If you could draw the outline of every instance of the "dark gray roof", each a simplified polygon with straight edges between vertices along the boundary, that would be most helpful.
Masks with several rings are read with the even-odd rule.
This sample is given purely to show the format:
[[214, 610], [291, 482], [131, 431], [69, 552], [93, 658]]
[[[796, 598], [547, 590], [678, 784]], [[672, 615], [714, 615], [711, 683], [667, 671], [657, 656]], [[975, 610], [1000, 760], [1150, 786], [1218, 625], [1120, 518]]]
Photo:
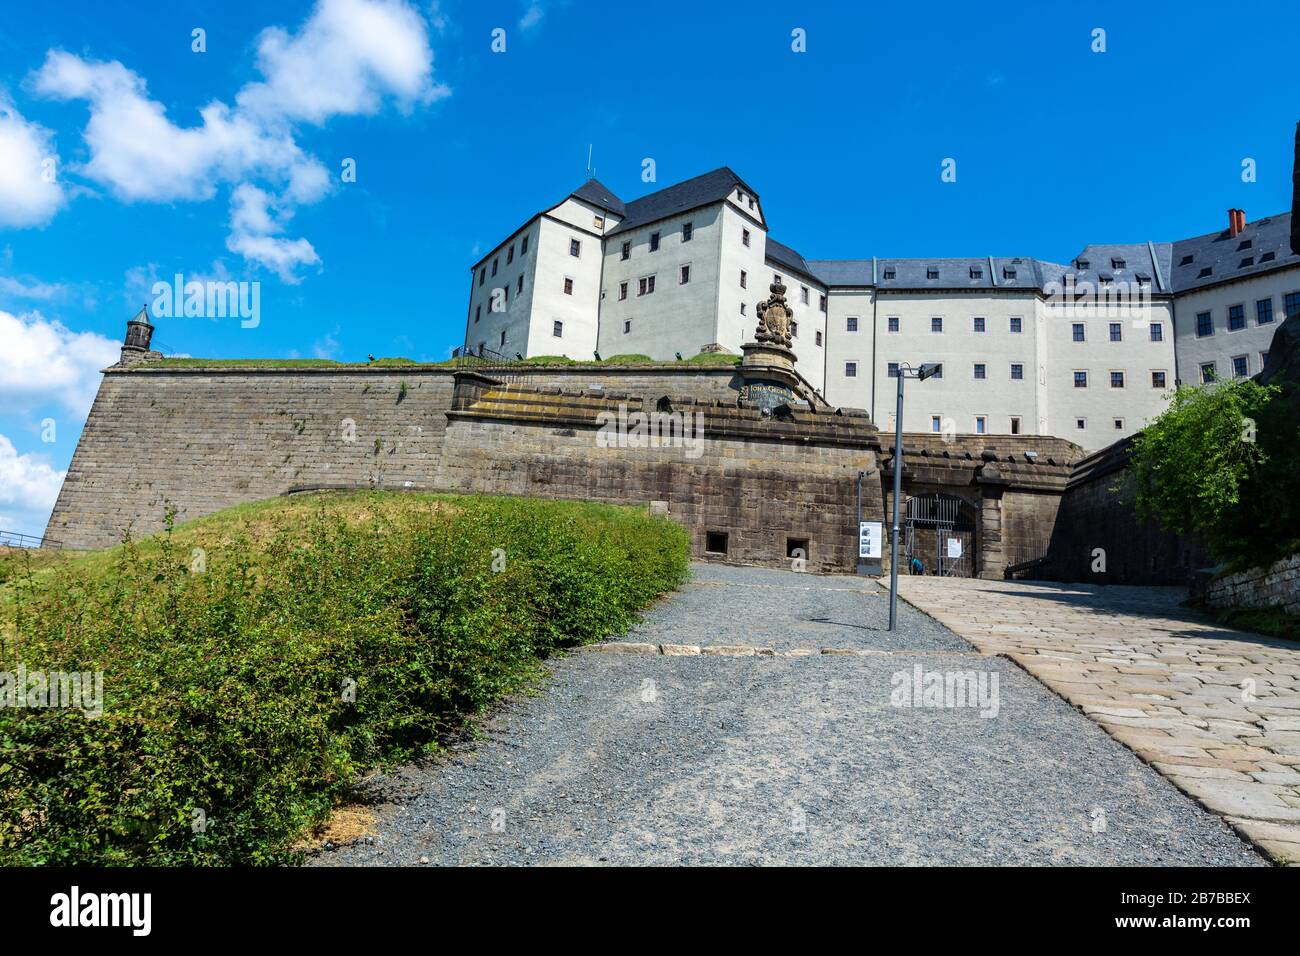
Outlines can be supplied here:
[[[1154, 293], [1170, 293], [1172, 243], [1130, 243], [1126, 244], [1090, 244], [1083, 249], [1055, 280], [1063, 281], [1066, 275], [1073, 276], [1076, 283], [1088, 282], [1096, 288], [1108, 282], [1134, 284], [1145, 278]], [[1153, 262], [1151, 245], [1156, 250]]]
[[814, 275], [831, 286], [875, 285], [879, 289], [919, 290], [1004, 289], [1041, 289], [1044, 280], [1042, 265], [1038, 260], [1020, 257], [983, 257], [979, 258], [883, 258], [876, 260], [873, 275], [873, 260], [810, 260], [809, 265]]
[[798, 252], [767, 236], [765, 252], [766, 257], [786, 269], [820, 281], [807, 262]]
[[592, 177], [571, 195], [607, 210], [621, 217], [626, 216], [626, 208], [623, 202], [605, 186], [596, 179]]
[[[1300, 257], [1291, 252], [1289, 239], [1290, 235], [1291, 213], [1285, 213], [1248, 223], [1240, 235], [1231, 238], [1226, 230], [1176, 242], [1172, 245], [1174, 291], [1182, 292], [1254, 275], [1282, 267], [1300, 265]], [[1272, 258], [1265, 258], [1271, 252]]]
[[738, 186], [743, 187], [746, 193], [757, 198], [757, 194], [727, 166], [717, 169], [626, 203], [626, 217], [609, 235], [616, 235], [695, 208], [725, 199], [732, 190]]

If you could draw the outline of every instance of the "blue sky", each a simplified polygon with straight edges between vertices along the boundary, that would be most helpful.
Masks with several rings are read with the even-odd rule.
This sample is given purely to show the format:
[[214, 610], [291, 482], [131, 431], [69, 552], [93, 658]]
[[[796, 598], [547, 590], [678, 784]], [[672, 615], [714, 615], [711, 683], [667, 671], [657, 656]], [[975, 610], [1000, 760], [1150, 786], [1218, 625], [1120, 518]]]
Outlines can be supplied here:
[[[169, 352], [208, 356], [444, 359], [463, 333], [469, 265], [509, 231], [583, 182], [590, 143], [598, 177], [625, 199], [643, 194], [642, 159], [654, 158], [660, 186], [729, 164], [761, 194], [773, 236], [812, 258], [1023, 254], [1065, 262], [1086, 243], [1170, 240], [1220, 229], [1231, 205], [1256, 218], [1289, 207], [1292, 140], [1300, 89], [1283, 41], [1300, 33], [1300, 11], [1293, 7], [1257, 14], [1224, 4], [1024, 4], [1020, 5], [658, 2], [651, 4], [440, 0], [280, 0], [252, 3], [95, 1], [0, 8], [0, 529], [40, 534], [104, 365], [114, 362], [126, 319], [173, 274], [260, 282], [260, 324], [244, 329], [238, 319], [161, 318], [155, 342]], [[941, 161], [956, 159], [957, 182], [941, 182]], [[506, 52], [491, 52], [493, 29], [505, 29]], [[806, 53], [791, 50], [793, 29], [806, 30]], [[1243, 159], [1255, 160], [1257, 181], [1242, 182]], [[1105, 53], [1092, 52], [1094, 28], [1105, 29]], [[342, 163], [355, 160], [356, 182], [342, 182]], [[205, 52], [194, 52], [193, 30], [204, 29]]]

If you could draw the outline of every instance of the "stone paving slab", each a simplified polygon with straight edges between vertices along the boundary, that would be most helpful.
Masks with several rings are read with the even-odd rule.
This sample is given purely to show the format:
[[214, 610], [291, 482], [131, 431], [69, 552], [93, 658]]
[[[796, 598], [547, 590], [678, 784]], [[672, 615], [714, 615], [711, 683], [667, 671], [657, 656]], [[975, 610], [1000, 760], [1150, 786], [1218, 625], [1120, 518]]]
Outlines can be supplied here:
[[900, 579], [900, 596], [988, 654], [1004, 654], [1084, 713], [1209, 810], [1219, 814], [1281, 864], [1300, 865], [1300, 644], [1219, 626], [1207, 616], [1180, 605], [1186, 593], [1177, 588], [1075, 585], [1035, 582], [909, 577]]

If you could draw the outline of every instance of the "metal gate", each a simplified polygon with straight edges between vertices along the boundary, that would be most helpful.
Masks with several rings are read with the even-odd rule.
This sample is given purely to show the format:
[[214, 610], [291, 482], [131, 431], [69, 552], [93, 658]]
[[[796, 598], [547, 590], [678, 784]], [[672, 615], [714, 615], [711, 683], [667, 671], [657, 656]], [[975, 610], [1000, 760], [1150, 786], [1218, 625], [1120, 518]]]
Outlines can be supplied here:
[[963, 499], [941, 493], [929, 493], [907, 499], [904, 529], [904, 561], [899, 573], [913, 573], [914, 559], [919, 562], [923, 573], [927, 575], [973, 577], [973, 555], [975, 540], [975, 507]]

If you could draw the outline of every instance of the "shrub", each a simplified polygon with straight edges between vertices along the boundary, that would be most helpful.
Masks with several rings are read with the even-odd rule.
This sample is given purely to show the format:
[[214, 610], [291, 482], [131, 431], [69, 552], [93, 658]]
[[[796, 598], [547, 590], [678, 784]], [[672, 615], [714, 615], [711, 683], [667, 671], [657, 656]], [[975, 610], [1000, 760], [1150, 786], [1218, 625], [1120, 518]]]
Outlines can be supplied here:
[[262, 502], [43, 570], [29, 570], [0, 590], [0, 670], [104, 671], [104, 713], [96, 718], [71, 709], [0, 708], [0, 862], [8, 864], [262, 864], [292, 860], [294, 838], [325, 815], [363, 769], [429, 753], [471, 716], [541, 674], [540, 661], [561, 647], [598, 639], [629, 627], [640, 609], [686, 576], [688, 541], [682, 528], [639, 511], [577, 502], [369, 493]]
[[1283, 402], [1274, 400], [1280, 389], [1241, 379], [1204, 386], [1178, 388], [1168, 409], [1134, 438], [1132, 469], [1138, 516], [1176, 532], [1200, 536], [1216, 557], [1236, 567], [1267, 563], [1288, 550], [1299, 526], [1296, 501], [1300, 496], [1300, 464], [1294, 427], [1284, 427]]

